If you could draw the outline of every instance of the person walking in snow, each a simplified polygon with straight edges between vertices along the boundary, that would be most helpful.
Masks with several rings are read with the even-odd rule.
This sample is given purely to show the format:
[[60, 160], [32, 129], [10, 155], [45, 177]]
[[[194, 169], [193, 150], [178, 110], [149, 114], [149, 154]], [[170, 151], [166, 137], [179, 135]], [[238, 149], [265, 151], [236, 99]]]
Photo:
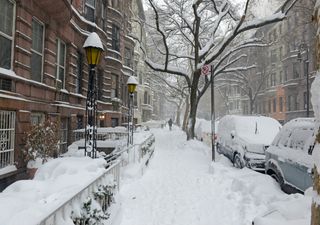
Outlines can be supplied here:
[[172, 130], [172, 122], [173, 124], [171, 117], [168, 122], [169, 126], [169, 130]]

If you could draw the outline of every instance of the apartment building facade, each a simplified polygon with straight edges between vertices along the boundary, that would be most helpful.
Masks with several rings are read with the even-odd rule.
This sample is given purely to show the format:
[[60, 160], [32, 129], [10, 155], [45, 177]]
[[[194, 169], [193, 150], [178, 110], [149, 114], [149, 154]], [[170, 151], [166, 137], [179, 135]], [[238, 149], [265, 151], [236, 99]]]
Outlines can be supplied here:
[[1, 0], [0, 5], [0, 128], [0, 183], [4, 185], [24, 176], [26, 165], [23, 153], [25, 133], [31, 126], [47, 120], [60, 121], [60, 152], [66, 151], [67, 147], [73, 140], [72, 130], [85, 127], [85, 106], [88, 84], [88, 67], [83, 46], [85, 40], [91, 32], [96, 32], [101, 39], [105, 50], [96, 69], [96, 80], [98, 91], [98, 126], [117, 126], [127, 122], [127, 109], [128, 95], [126, 82], [129, 76], [133, 75], [133, 55], [135, 43], [130, 34], [132, 30], [131, 19], [131, 1], [109, 0], [59, 0], [55, 1], [47, 0], [40, 1], [30, 0]]
[[[238, 114], [251, 114], [249, 113], [264, 115], [272, 117], [283, 123], [284, 123], [294, 118], [307, 116], [307, 94], [315, 74], [315, 54], [314, 50], [315, 42], [315, 29], [312, 23], [312, 15], [314, 4], [314, 0], [303, 0], [296, 3], [289, 13], [286, 20], [257, 29], [255, 36], [260, 37], [264, 36], [264, 42], [271, 44], [261, 51], [261, 48], [252, 48], [245, 50], [249, 57], [251, 63], [256, 65], [256, 72], [248, 71], [244, 74], [248, 77], [254, 77], [259, 78], [256, 86], [263, 83], [255, 100], [252, 112], [250, 112], [250, 103], [248, 98], [242, 91], [241, 96], [241, 110], [236, 112]], [[311, 104], [309, 99], [309, 117], [313, 116], [313, 112]], [[239, 95], [233, 95], [232, 92], [228, 92], [230, 99], [235, 97], [239, 99]], [[299, 60], [298, 54], [301, 56]], [[307, 81], [309, 85], [307, 89]]]

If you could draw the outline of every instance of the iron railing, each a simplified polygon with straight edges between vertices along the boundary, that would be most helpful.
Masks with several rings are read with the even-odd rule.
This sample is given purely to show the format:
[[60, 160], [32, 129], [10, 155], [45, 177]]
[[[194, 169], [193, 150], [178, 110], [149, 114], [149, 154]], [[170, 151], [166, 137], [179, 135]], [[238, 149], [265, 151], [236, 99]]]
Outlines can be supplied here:
[[[119, 191], [120, 185], [120, 167], [132, 163], [139, 162], [147, 165], [154, 151], [155, 136], [152, 134], [141, 143], [134, 145], [124, 147], [123, 149], [120, 149], [106, 157], [108, 164], [106, 171], [102, 175], [97, 178], [94, 178], [91, 182], [65, 201], [57, 206], [50, 214], [41, 219], [37, 225], [59, 225], [59, 221], [62, 219], [71, 219], [71, 210], [75, 204], [79, 205], [83, 204], [82, 200], [86, 197], [90, 197], [93, 198], [94, 192], [100, 184], [102, 186], [106, 178], [111, 175], [116, 185], [113, 195], [114, 195]], [[105, 197], [105, 198], [98, 200], [102, 210], [106, 212], [112, 202], [109, 197]], [[73, 219], [74, 224], [79, 225], [87, 225], [87, 222], [81, 218]]]

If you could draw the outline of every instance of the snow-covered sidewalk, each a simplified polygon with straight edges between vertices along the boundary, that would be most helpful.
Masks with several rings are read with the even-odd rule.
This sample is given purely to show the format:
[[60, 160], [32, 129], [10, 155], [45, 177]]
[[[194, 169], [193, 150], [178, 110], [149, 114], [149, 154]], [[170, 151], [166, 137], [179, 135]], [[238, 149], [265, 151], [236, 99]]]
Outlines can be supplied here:
[[197, 141], [187, 141], [183, 132], [177, 128], [170, 132], [166, 129], [157, 129], [153, 130], [156, 137], [156, 147], [154, 156], [143, 176], [124, 176], [120, 193], [122, 201], [121, 220], [117, 224], [124, 225], [239, 225], [249, 225], [254, 217], [264, 212], [278, 202], [283, 203], [288, 202], [288, 209], [293, 201], [300, 200], [308, 206], [297, 207], [298, 213], [305, 217], [299, 224], [309, 224], [310, 218], [310, 199], [301, 195], [285, 195], [271, 177], [246, 169], [235, 169], [226, 158], [218, 157], [217, 163], [211, 163], [210, 149], [202, 143]]

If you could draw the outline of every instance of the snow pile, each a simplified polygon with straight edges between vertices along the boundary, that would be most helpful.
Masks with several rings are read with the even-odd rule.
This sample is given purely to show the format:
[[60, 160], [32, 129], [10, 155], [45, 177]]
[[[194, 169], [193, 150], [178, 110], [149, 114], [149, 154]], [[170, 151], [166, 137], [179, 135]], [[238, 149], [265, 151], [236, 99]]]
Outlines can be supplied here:
[[289, 195], [288, 198], [282, 201], [276, 201], [270, 204], [267, 211], [258, 217], [254, 221], [254, 225], [309, 225], [310, 223], [311, 200], [311, 196], [307, 194], [304, 198], [300, 195], [296, 194], [297, 195]]
[[62, 203], [81, 190], [106, 171], [105, 166], [105, 160], [101, 159], [93, 159], [86, 157], [81, 158], [69, 157], [52, 160], [48, 162], [38, 169], [33, 180], [22, 180], [14, 183], [4, 190], [0, 195], [0, 212], [1, 224], [10, 225], [21, 224], [22, 220], [24, 225], [33, 225], [38, 223], [43, 218], [51, 212]]

